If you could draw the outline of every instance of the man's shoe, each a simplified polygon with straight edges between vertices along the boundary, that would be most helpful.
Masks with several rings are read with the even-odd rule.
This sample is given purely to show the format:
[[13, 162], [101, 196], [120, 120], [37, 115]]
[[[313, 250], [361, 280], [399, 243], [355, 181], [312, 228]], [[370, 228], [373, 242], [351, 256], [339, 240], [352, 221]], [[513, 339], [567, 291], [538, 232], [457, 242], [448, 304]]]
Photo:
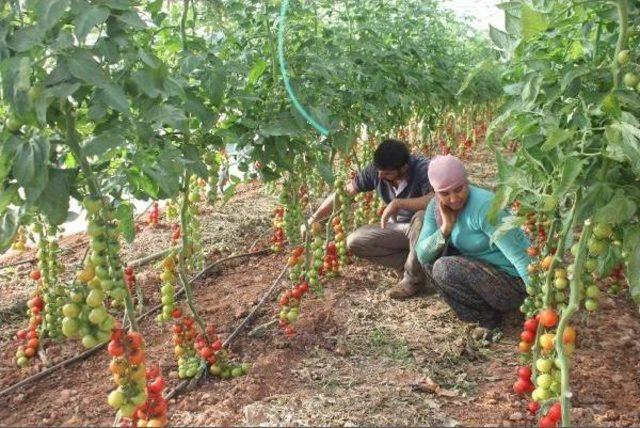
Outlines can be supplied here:
[[425, 291], [426, 291], [422, 284], [411, 283], [403, 280], [397, 285], [388, 291], [388, 296], [393, 299], [407, 299], [418, 295]]

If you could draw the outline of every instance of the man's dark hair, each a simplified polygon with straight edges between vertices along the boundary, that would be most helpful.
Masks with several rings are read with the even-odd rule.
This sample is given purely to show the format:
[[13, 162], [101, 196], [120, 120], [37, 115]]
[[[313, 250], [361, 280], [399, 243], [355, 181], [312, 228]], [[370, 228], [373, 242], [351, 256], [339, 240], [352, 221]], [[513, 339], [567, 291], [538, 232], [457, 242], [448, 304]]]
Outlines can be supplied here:
[[379, 144], [374, 153], [374, 165], [380, 170], [397, 170], [409, 163], [410, 154], [406, 145], [401, 141], [393, 139], [385, 139]]

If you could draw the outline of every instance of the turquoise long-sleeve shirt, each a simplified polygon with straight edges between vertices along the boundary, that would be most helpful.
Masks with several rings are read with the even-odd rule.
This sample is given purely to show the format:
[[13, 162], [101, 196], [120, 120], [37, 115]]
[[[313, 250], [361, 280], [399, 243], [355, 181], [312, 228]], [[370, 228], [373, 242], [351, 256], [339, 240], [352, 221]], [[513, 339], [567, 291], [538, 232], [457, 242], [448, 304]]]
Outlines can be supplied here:
[[[531, 243], [522, 230], [516, 227], [503, 234], [490, 246], [491, 238], [496, 229], [495, 225], [490, 224], [487, 217], [495, 195], [489, 191], [469, 184], [469, 194], [467, 202], [462, 210], [458, 215], [450, 236], [450, 243], [464, 256], [482, 261], [490, 264], [512, 276], [522, 278], [525, 283], [529, 284], [529, 279], [527, 267], [531, 261], [526, 251]], [[422, 229], [416, 247], [417, 257], [422, 264], [427, 264], [432, 262], [439, 256], [447, 242], [436, 222], [436, 198], [432, 198], [426, 210]], [[508, 213], [504, 211], [498, 214], [498, 225]]]

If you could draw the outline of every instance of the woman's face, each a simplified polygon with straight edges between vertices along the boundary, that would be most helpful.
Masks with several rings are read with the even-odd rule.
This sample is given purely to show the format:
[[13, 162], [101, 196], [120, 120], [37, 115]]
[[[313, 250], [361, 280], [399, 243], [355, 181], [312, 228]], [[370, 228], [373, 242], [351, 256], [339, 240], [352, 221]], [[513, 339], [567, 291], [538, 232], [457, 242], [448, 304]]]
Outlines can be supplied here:
[[469, 192], [468, 191], [468, 186], [469, 185], [465, 184], [453, 189], [448, 191], [437, 192], [437, 194], [442, 203], [452, 210], [457, 211], [461, 210], [467, 202]]

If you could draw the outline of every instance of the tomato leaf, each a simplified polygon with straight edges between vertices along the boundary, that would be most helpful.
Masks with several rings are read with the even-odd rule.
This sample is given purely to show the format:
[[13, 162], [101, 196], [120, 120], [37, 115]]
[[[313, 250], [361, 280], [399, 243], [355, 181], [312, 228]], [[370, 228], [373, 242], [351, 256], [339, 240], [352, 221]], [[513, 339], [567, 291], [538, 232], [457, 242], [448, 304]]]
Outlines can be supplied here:
[[250, 71], [248, 75], [247, 82], [247, 86], [251, 86], [255, 84], [259, 78], [263, 75], [267, 67], [267, 62], [261, 59], [259, 59], [254, 65]]
[[576, 180], [581, 174], [585, 161], [576, 157], [569, 157], [563, 161], [561, 177], [555, 189], [553, 194], [557, 199], [561, 199], [566, 193], [572, 189]]
[[68, 0], [39, 0], [35, 8], [35, 11], [38, 18], [38, 22], [43, 31], [46, 31], [55, 26], [65, 13], [70, 1]]
[[33, 201], [38, 197], [46, 185], [48, 179], [48, 175], [44, 173], [47, 169], [47, 160], [50, 148], [49, 140], [45, 137], [41, 135], [37, 135], [28, 140], [22, 140], [21, 144], [17, 145], [13, 168], [13, 174], [20, 185], [24, 188], [29, 200]]
[[128, 202], [122, 202], [117, 206], [116, 211], [116, 218], [118, 221], [118, 230], [122, 235], [128, 243], [132, 243], [135, 237], [135, 232], [134, 209], [132, 205]]
[[559, 145], [573, 138], [574, 134], [573, 130], [564, 129], [560, 128], [557, 128], [552, 131], [548, 135], [546, 140], [540, 148], [543, 151], [549, 151], [555, 149]]
[[115, 110], [125, 114], [128, 114], [130, 110], [129, 101], [124, 92], [122, 88], [118, 86], [113, 84], [109, 84], [104, 90], [100, 91], [99, 96], [109, 106]]
[[35, 204], [47, 217], [48, 222], [53, 225], [60, 225], [66, 221], [69, 208], [69, 201], [70, 191], [78, 171], [75, 169], [71, 170], [67, 169], [49, 168], [49, 178], [46, 187], [38, 199]]
[[110, 84], [106, 75], [95, 60], [90, 53], [84, 50], [79, 49], [74, 51], [72, 55], [67, 60], [69, 71], [74, 77], [86, 83], [99, 87], [106, 87]]
[[19, 227], [20, 219], [24, 213], [25, 207], [23, 206], [18, 209], [13, 209], [9, 208], [2, 216], [0, 223], [0, 252], [4, 252], [10, 246]]
[[612, 224], [624, 224], [633, 218], [637, 210], [637, 204], [628, 198], [624, 191], [620, 189], [616, 193], [612, 199], [604, 206], [596, 211], [594, 219], [597, 222]]
[[9, 40], [8, 46], [16, 52], [26, 52], [41, 44], [45, 37], [46, 33], [36, 25], [28, 27], [24, 27], [16, 31], [12, 38]]
[[187, 124], [187, 119], [183, 111], [172, 105], [162, 103], [164, 104], [157, 104], [144, 113], [143, 116], [146, 120], [159, 126], [166, 125], [176, 129], [183, 129]]
[[117, 17], [118, 20], [124, 23], [133, 29], [138, 30], [142, 30], [147, 28], [147, 25], [134, 10], [128, 10]]
[[93, 28], [105, 22], [110, 15], [110, 11], [107, 7], [91, 5], [75, 18], [73, 22], [75, 29], [75, 33], [78, 39], [82, 41], [89, 33]]
[[111, 149], [117, 148], [125, 143], [125, 139], [122, 130], [117, 128], [115, 129], [110, 129], [102, 133], [97, 135], [85, 144], [82, 148], [83, 154], [88, 157], [95, 156], [99, 156]]
[[606, 154], [613, 159], [620, 161], [629, 161], [636, 175], [640, 175], [640, 129], [628, 123], [618, 122], [608, 126], [605, 131], [605, 136], [608, 143], [606, 150]]
[[546, 15], [533, 9], [524, 2], [521, 7], [521, 14], [522, 36], [527, 40], [535, 37], [547, 30], [549, 23]]

